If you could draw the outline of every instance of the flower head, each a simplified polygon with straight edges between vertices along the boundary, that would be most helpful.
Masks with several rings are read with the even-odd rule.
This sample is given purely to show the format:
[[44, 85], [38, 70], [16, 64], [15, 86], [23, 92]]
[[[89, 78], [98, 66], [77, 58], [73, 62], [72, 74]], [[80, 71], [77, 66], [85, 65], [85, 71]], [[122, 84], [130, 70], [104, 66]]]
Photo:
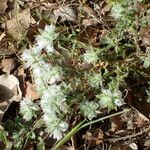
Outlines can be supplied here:
[[111, 12], [112, 17], [115, 17], [113, 18], [118, 19], [122, 17], [123, 15], [123, 13], [122, 13], [124, 10], [122, 6], [120, 6], [122, 5], [118, 3], [114, 5], [113, 6]]
[[61, 87], [58, 85], [54, 85], [56, 84], [52, 85], [48, 86], [48, 87], [44, 92], [43, 90], [43, 94], [41, 100], [41, 106], [44, 112], [55, 112], [60, 113], [60, 111], [66, 112], [67, 110], [67, 105], [65, 104], [66, 98], [64, 97], [66, 97], [62, 90], [61, 91]]
[[23, 61], [25, 61], [25, 67], [27, 68], [34, 64], [36, 62], [41, 60], [42, 59], [44, 58], [40, 55], [39, 50], [37, 47], [34, 47], [32, 48], [28, 50], [29, 49], [24, 50], [22, 56], [21, 56]]
[[96, 118], [97, 113], [99, 113], [99, 111], [97, 111], [97, 110], [99, 106], [96, 102], [90, 101], [92, 102], [86, 101], [81, 103], [80, 104], [80, 109], [83, 113], [85, 117], [86, 117], [90, 120], [92, 120], [95, 116]]
[[87, 51], [83, 56], [85, 62], [91, 64], [89, 63], [94, 63], [98, 60], [98, 56], [97, 56], [96, 52], [89, 50], [91, 51]]
[[51, 25], [46, 25], [44, 30], [40, 30], [40, 35], [37, 35], [36, 38], [37, 45], [40, 49], [44, 49], [43, 48], [48, 52], [54, 52], [53, 41], [54, 40], [57, 38], [58, 34], [55, 33], [55, 26]]
[[63, 121], [55, 116], [44, 114], [43, 116], [43, 120], [44, 120], [47, 127], [46, 129], [49, 134], [50, 132], [51, 136], [52, 134], [54, 138], [58, 140], [62, 138], [63, 132], [65, 132], [68, 128], [68, 123], [64, 121]]
[[95, 74], [88, 76], [88, 81], [90, 85], [91, 86], [95, 88], [99, 88], [100, 85], [102, 85], [102, 77], [101, 73], [95, 73]]
[[99, 103], [101, 107], [102, 108], [106, 108], [107, 106], [108, 110], [114, 109], [115, 107], [115, 110], [117, 106], [120, 106], [124, 104], [122, 97], [122, 95], [120, 91], [118, 90], [111, 91], [110, 89], [103, 89], [101, 94], [95, 96], [99, 99]]
[[33, 117], [37, 116], [36, 115], [36, 113], [39, 109], [38, 105], [37, 105], [34, 103], [33, 102], [30, 98], [24, 98], [20, 103], [20, 112], [23, 116], [23, 117], [26, 121], [30, 121], [32, 118]]

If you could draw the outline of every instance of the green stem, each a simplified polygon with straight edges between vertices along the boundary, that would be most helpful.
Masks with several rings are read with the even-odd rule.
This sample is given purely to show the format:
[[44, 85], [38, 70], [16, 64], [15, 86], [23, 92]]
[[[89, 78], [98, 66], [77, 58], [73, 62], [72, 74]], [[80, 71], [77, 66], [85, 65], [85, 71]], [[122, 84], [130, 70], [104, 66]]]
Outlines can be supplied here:
[[94, 124], [103, 120], [105, 120], [112, 117], [117, 116], [126, 112], [130, 111], [130, 109], [125, 109], [125, 110], [112, 114], [101, 118], [84, 124], [82, 124], [86, 121], [84, 120], [81, 122], [76, 126], [68, 133], [63, 137], [65, 138], [63, 138], [57, 143], [56, 144], [51, 150], [57, 150], [65, 143], [76, 133], [83, 128], [84, 128], [90, 125]]
[[96, 123], [107, 119], [112, 117], [120, 115], [126, 112], [130, 111], [130, 109], [125, 109], [125, 110], [112, 114], [98, 119], [96, 120], [94, 120], [90, 122], [86, 123], [81, 126], [80, 126], [79, 130], [82, 130], [80, 129], [84, 128], [88, 126]]
[[58, 148], [68, 141], [75, 133], [79, 131], [78, 129], [79, 129], [81, 125], [86, 121], [84, 120], [81, 122], [76, 126], [68, 133], [64, 136], [65, 137], [61, 139], [54, 147], [55, 148], [50, 149], [53, 150], [58, 150]]

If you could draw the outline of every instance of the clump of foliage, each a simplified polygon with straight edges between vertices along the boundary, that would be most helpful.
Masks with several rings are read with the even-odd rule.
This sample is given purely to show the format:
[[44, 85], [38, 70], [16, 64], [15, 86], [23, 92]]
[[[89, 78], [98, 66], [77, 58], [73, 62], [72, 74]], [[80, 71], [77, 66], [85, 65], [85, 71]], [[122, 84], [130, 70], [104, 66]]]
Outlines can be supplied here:
[[33, 81], [36, 85], [38, 93], [41, 99], [37, 102], [33, 102], [31, 98], [24, 98], [20, 103], [20, 112], [24, 119], [28, 124], [35, 122], [34, 126], [34, 130], [39, 127], [45, 128], [45, 132], [57, 140], [62, 139], [69, 130], [69, 126], [70, 120], [68, 116], [72, 115], [73, 111], [76, 109], [76, 115], [80, 115], [84, 116], [86, 122], [89, 122], [96, 118], [104, 110], [110, 111], [118, 108], [125, 104], [124, 99], [126, 88], [125, 78], [129, 77], [129, 73], [134, 76], [136, 74], [144, 77], [148, 76], [143, 68], [148, 68], [150, 65], [150, 57], [149, 53], [145, 52], [141, 49], [140, 40], [141, 40], [138, 34], [139, 30], [149, 25], [149, 20], [143, 20], [143, 18], [147, 18], [139, 10], [138, 6], [141, 6], [146, 2], [138, 0], [136, 1], [130, 0], [124, 1], [108, 1], [108, 4], [112, 7], [110, 15], [116, 22], [115, 26], [110, 30], [108, 30], [108, 34], [100, 40], [101, 47], [93, 47], [92, 45], [83, 43], [78, 39], [78, 30], [75, 29], [68, 33], [59, 32], [59, 25], [57, 28], [54, 24], [46, 25], [44, 30], [40, 30], [35, 39], [35, 43], [33, 46], [29, 45], [29, 48], [23, 51], [22, 58], [25, 68], [31, 70], [31, 74], [33, 78]]

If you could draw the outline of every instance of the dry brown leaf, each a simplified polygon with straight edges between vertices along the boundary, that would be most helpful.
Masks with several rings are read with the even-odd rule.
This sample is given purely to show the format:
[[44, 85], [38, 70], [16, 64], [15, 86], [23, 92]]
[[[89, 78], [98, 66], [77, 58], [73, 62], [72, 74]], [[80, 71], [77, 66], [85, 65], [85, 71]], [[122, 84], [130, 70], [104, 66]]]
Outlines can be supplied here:
[[102, 143], [104, 135], [101, 129], [97, 129], [93, 132], [95, 133], [89, 132], [87, 132], [86, 135], [83, 136], [83, 138], [87, 140], [88, 142], [89, 140], [90, 146], [90, 147], [94, 147]]
[[34, 100], [41, 98], [39, 96], [39, 95], [36, 90], [36, 86], [32, 84], [28, 81], [26, 83], [26, 90], [25, 95], [26, 97], [30, 97]]
[[61, 20], [62, 22], [67, 20], [68, 21], [75, 21], [76, 17], [76, 13], [75, 13], [74, 9], [66, 5], [67, 6], [60, 6], [56, 9], [53, 11], [54, 17], [55, 21], [56, 20], [60, 17], [61, 17]]
[[22, 11], [23, 12], [18, 13], [10, 20], [9, 20], [6, 22], [7, 34], [11, 36], [14, 40], [18, 40], [22, 39], [22, 38], [26, 33], [30, 25], [30, 24], [34, 22], [33, 18], [32, 18], [30, 13], [30, 9], [26, 9]]
[[63, 145], [63, 146], [60, 147], [60, 150], [74, 150], [72, 147]]
[[97, 18], [96, 13], [92, 10], [93, 9], [88, 6], [85, 6], [82, 8], [83, 10], [87, 15], [87, 17]]
[[7, 8], [7, 1], [9, 0], [0, 0], [0, 12], [4, 12]]
[[78, 37], [79, 41], [86, 43], [89, 43], [93, 45], [96, 45], [97, 41], [97, 37], [98, 29], [90, 27], [87, 28], [81, 32], [79, 33]]
[[83, 19], [82, 24], [83, 26], [88, 27], [86, 26], [96, 25], [99, 21], [99, 20], [96, 14], [90, 7], [86, 6], [85, 7], [84, 5], [83, 10], [85, 13], [85, 19]]
[[101, 9], [101, 13], [104, 17], [106, 14], [107, 13], [111, 10], [111, 6], [110, 5], [106, 5]]
[[82, 24], [85, 28], [86, 27], [93, 25], [96, 25], [97, 23], [97, 21], [92, 18], [85, 18], [87, 19], [83, 19]]
[[8, 58], [10, 59], [3, 59], [1, 63], [1, 65], [2, 71], [8, 74], [10, 74], [11, 71], [14, 70], [17, 64], [16, 59], [12, 58]]
[[139, 32], [139, 36], [145, 45], [150, 45], [150, 26], [146, 26], [146, 27], [141, 28]]
[[0, 41], [2, 41], [2, 40], [6, 35], [4, 31], [0, 36]]
[[10, 38], [7, 37], [3, 38], [0, 42], [0, 56], [5, 55], [3, 56], [7, 55], [11, 55], [15, 53], [16, 51], [17, 53], [17, 49], [15, 44], [10, 42]]
[[114, 132], [120, 130], [122, 130], [123, 126], [123, 122], [121, 118], [122, 117], [116, 116], [111, 118], [110, 117], [111, 127], [110, 131]]
[[1, 75], [0, 78], [0, 92], [1, 90], [0, 95], [1, 95], [0, 99], [1, 97], [0, 102], [0, 121], [2, 120], [3, 116], [4, 115], [6, 110], [7, 110], [9, 106], [12, 102], [16, 101], [16, 102], [21, 100], [22, 96], [22, 94], [19, 86], [19, 82], [17, 78], [13, 75]]

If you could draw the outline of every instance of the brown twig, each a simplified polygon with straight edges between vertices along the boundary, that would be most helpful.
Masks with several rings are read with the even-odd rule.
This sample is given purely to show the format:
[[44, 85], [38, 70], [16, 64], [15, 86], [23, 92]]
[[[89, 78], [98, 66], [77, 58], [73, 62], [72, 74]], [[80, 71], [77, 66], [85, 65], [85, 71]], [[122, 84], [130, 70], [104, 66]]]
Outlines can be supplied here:
[[144, 129], [144, 130], [139, 132], [135, 134], [129, 135], [122, 137], [114, 138], [108, 139], [105, 141], [113, 141], [113, 142], [125, 140], [137, 137], [138, 136], [140, 136], [149, 132], [150, 130], [150, 125], [148, 128]]

